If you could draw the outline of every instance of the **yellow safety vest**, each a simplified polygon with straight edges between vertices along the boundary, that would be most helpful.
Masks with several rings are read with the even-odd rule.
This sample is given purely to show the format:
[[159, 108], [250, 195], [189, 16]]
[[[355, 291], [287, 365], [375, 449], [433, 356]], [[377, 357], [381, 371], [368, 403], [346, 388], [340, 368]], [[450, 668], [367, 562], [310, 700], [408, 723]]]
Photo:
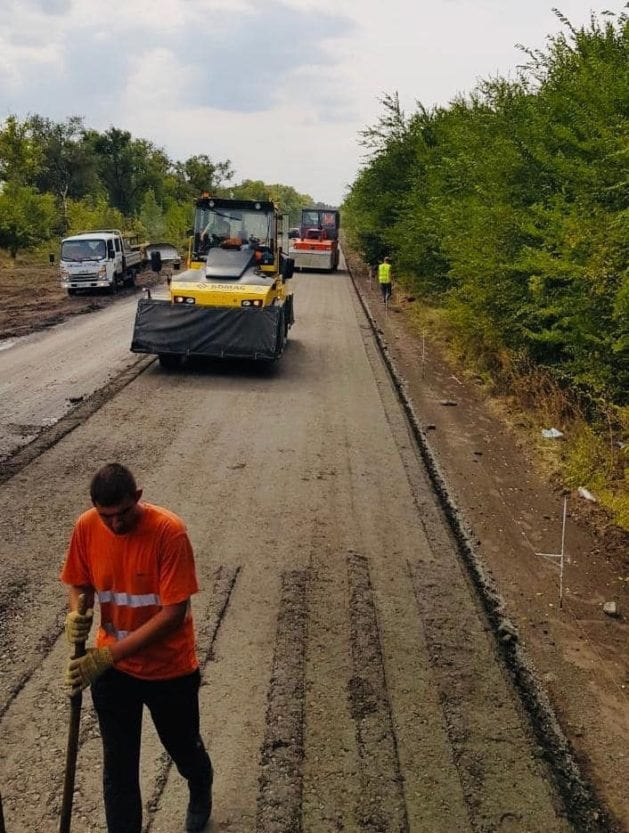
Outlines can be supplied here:
[[384, 284], [391, 283], [391, 264], [387, 263], [380, 263], [378, 269], [378, 277], [379, 283]]

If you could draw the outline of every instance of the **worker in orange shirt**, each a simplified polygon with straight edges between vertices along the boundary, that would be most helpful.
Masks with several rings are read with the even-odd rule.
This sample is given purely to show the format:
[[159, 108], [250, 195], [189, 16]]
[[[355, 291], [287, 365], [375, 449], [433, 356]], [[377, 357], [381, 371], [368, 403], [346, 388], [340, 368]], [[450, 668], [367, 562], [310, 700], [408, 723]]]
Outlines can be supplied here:
[[[199, 733], [199, 711], [198, 692], [200, 683], [190, 599], [198, 590], [192, 547], [182, 520], [170, 511], [141, 501], [142, 494], [131, 472], [121, 464], [111, 462], [93, 476], [90, 492], [93, 507], [80, 516], [74, 528], [60, 578], [69, 586], [69, 613], [64, 624], [69, 643], [85, 642], [92, 623], [94, 598], [100, 605], [100, 626], [94, 646], [83, 657], [69, 661], [65, 679], [71, 696], [91, 685], [92, 697], [99, 722], [104, 752], [103, 786], [108, 833], [142, 833], [142, 803], [139, 784], [141, 726], [143, 707], [147, 706], [164, 747], [188, 784], [190, 796], [186, 817], [186, 831], [203, 831], [211, 814], [212, 765]], [[83, 616], [78, 610], [79, 595], [85, 594], [89, 609]]]

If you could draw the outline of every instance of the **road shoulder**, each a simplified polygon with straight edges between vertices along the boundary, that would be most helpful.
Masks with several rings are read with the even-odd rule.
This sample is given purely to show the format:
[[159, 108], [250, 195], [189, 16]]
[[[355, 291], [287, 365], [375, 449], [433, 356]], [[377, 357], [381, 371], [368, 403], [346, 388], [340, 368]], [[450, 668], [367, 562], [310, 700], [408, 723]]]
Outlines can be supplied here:
[[[565, 549], [570, 562], [565, 564], [565, 593], [560, 609], [557, 565], [537, 553], [558, 553], [561, 545], [561, 521], [564, 495], [537, 472], [525, 440], [500, 419], [479, 387], [466, 381], [433, 344], [423, 344], [413, 331], [401, 305], [394, 302], [387, 313], [361, 262], [350, 258], [353, 277], [378, 326], [401, 376], [452, 494], [474, 536], [479, 553], [494, 578], [527, 651], [538, 672], [582, 768], [624, 830], [629, 830], [629, 809], [626, 804], [626, 784], [629, 777], [629, 758], [626, 754], [629, 738], [629, 667], [626, 650], [629, 627], [623, 613], [629, 602], [627, 536], [609, 529], [599, 530], [587, 522], [577, 496], [569, 493]], [[610, 619], [603, 611], [604, 602], [616, 599], [622, 616]]]

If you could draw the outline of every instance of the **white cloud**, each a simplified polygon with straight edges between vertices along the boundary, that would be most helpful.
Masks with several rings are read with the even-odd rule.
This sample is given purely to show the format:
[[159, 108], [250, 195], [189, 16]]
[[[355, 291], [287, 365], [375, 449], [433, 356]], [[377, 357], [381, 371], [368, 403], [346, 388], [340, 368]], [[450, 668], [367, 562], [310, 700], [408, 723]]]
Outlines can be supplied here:
[[129, 119], [136, 112], [154, 111], [159, 113], [164, 106], [168, 106], [187, 96], [188, 91], [193, 83], [192, 73], [189, 68], [181, 67], [180, 58], [172, 51], [165, 48], [157, 48], [147, 50], [131, 59], [124, 92], [120, 99], [121, 106], [125, 112], [125, 118]]
[[[231, 158], [238, 177], [284, 182], [319, 199], [337, 203], [361, 162], [358, 132], [378, 119], [382, 94], [398, 91], [404, 108], [411, 110], [418, 99], [428, 106], [449, 102], [457, 93], [470, 92], [479, 79], [498, 74], [514, 76], [523, 58], [515, 43], [543, 49], [548, 34], [562, 29], [551, 7], [556, 3], [575, 26], [588, 25], [591, 8], [601, 10], [610, 4], [594, 6], [587, 0], [440, 0], [413, 4], [403, 0], [111, 0], [105, 8], [100, 0], [6, 0], [0, 6], [0, 115], [36, 113], [61, 120], [72, 114], [84, 115], [86, 125], [102, 130], [114, 125], [165, 148], [174, 159], [205, 152], [218, 161]], [[612, 9], [621, 12], [624, 0], [613, 0]]]
[[60, 72], [63, 62], [63, 52], [61, 39], [55, 29], [50, 27], [50, 17], [38, 5], [60, 7], [62, 3], [47, 3], [19, 5], [13, 1], [0, 7], [0, 91], [0, 108], [4, 103], [3, 98], [13, 96], [17, 99], [29, 98], [36, 80], [44, 74]]

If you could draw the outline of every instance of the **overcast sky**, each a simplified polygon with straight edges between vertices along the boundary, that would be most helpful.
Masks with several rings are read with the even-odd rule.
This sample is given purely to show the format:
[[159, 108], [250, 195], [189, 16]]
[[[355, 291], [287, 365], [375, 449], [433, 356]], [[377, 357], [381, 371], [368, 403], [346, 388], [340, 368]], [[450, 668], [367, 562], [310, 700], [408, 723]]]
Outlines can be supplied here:
[[173, 160], [206, 153], [215, 161], [231, 160], [236, 182], [249, 178], [290, 185], [316, 199], [337, 205], [362, 163], [359, 131], [378, 120], [381, 95], [398, 91], [404, 109], [413, 110], [417, 99], [426, 105], [447, 104], [456, 94], [470, 92], [478, 80], [497, 75], [514, 77], [523, 57], [516, 44], [543, 49], [547, 36], [563, 28], [551, 9], [556, 5], [575, 27], [588, 24], [592, 12], [623, 11], [625, 0], [357, 0], [107, 0], [0, 0], [0, 119], [36, 113], [60, 121], [71, 115], [83, 115], [86, 126], [104, 130], [113, 125], [163, 147]]

